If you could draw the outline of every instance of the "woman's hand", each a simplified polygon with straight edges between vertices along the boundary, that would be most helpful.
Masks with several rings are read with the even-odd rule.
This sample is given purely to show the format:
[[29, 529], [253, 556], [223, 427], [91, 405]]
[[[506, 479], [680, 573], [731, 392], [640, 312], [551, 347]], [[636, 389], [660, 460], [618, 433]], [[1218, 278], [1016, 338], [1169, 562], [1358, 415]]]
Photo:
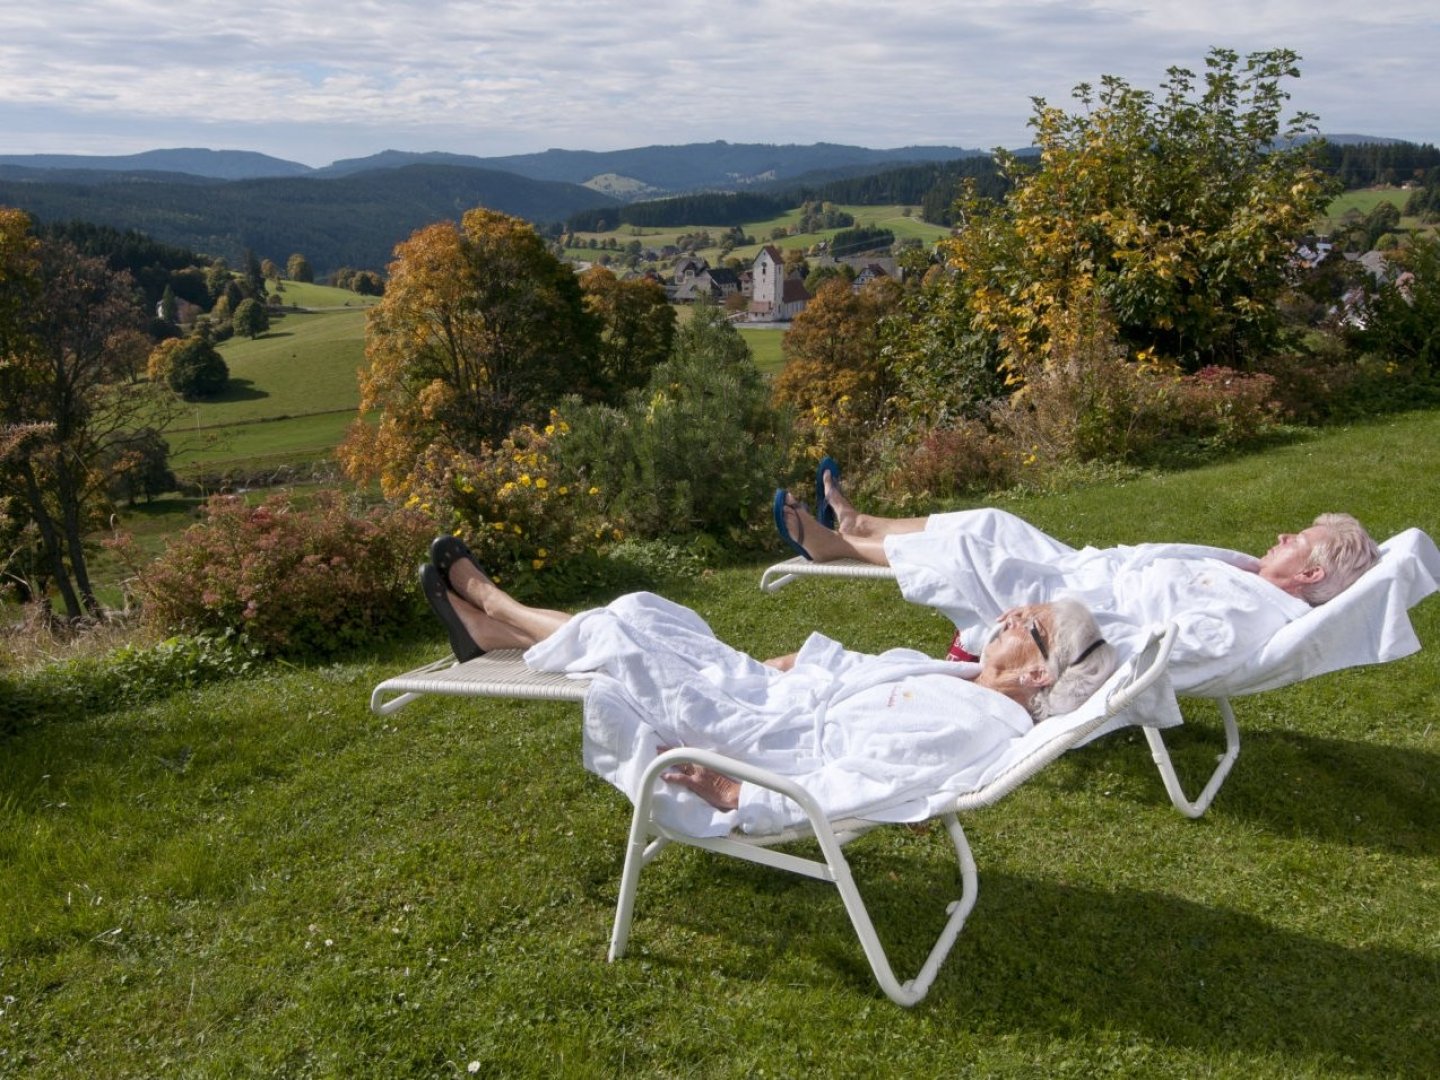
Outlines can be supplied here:
[[781, 671], [788, 671], [792, 669], [795, 663], [798, 654], [793, 652], [782, 656], [776, 657], [765, 660], [763, 664]]
[[662, 773], [662, 780], [692, 791], [713, 807], [725, 811], [737, 809], [741, 782], [705, 767], [688, 762], [676, 765]]

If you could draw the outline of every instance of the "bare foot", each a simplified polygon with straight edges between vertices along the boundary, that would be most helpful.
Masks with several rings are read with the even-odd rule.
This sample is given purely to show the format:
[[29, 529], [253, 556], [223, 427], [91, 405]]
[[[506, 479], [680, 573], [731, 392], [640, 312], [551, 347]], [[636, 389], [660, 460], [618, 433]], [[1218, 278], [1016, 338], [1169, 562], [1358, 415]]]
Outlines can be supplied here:
[[827, 469], [822, 478], [827, 503], [836, 515], [836, 531], [842, 534], [856, 533], [861, 516], [844, 493], [839, 480]]
[[737, 809], [740, 786], [740, 782], [722, 774], [693, 763], [681, 763], [661, 773], [662, 779], [669, 783], [688, 789], [712, 806], [723, 811]]
[[822, 526], [810, 512], [792, 496], [787, 495], [784, 507], [787, 527], [791, 536], [813, 560], [820, 562], [859, 557], [857, 552], [843, 536]]
[[870, 518], [856, 509], [840, 486], [840, 481], [827, 471], [824, 478], [825, 486], [825, 500], [835, 512], [835, 530], [843, 536], [871, 536]]

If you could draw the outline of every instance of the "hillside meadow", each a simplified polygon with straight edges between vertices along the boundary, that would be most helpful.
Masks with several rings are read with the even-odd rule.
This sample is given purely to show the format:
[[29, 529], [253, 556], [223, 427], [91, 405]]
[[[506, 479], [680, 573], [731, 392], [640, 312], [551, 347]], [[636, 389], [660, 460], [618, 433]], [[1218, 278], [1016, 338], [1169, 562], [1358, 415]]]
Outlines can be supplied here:
[[[850, 213], [855, 219], [855, 226], [877, 226], [891, 229], [897, 240], [916, 239], [928, 246], [949, 233], [946, 228], [924, 222], [918, 215], [918, 208], [897, 205], [869, 206], [837, 204], [837, 208]], [[784, 214], [744, 225], [742, 230], [755, 238], [756, 243], [737, 247], [725, 257], [753, 261], [762, 246], [772, 244], [783, 250], [794, 248], [808, 248], [821, 241], [831, 239], [839, 229], [828, 229], [771, 239], [770, 233], [777, 228], [789, 228], [797, 225], [801, 217], [801, 209], [797, 208]], [[718, 238], [728, 230], [726, 226], [696, 224], [671, 229], [625, 226], [599, 233], [580, 232], [575, 235], [581, 239], [616, 240], [622, 247], [637, 239], [646, 247], [658, 249], [668, 244], [674, 244], [683, 234], [705, 231]], [[566, 249], [566, 257], [580, 260], [592, 260], [603, 252], [585, 247], [575, 246]], [[722, 262], [719, 246], [697, 250], [713, 266]]]
[[[1142, 737], [1123, 732], [1071, 753], [995, 806], [965, 818], [979, 869], [979, 903], [926, 1001], [906, 1011], [877, 991], [834, 892], [823, 884], [685, 849], [656, 861], [643, 876], [628, 957], [604, 960], [630, 811], [625, 798], [581, 768], [575, 705], [426, 698], [387, 718], [367, 710], [375, 683], [444, 654], [442, 631], [320, 665], [279, 665], [132, 708], [77, 716], [10, 736], [0, 758], [0, 1075], [142, 1077], [789, 1076], [1428, 1077], [1440, 1073], [1440, 961], [1433, 918], [1440, 891], [1440, 599], [1430, 597], [1411, 612], [1425, 651], [1382, 667], [1348, 671], [1236, 702], [1244, 752], [1212, 808], [1198, 822], [1182, 818], [1167, 801]], [[1381, 538], [1413, 524], [1436, 535], [1440, 414], [1426, 412], [1300, 436], [1267, 452], [1208, 467], [999, 502], [1064, 539], [1098, 544], [1184, 538], [1255, 550], [1323, 508], [1353, 509]], [[903, 643], [939, 650], [950, 637], [943, 618], [903, 602], [888, 583], [803, 582], [774, 597], [756, 589], [759, 563], [664, 583], [663, 591], [707, 616], [722, 637], [766, 656], [790, 650], [813, 628], [868, 651]], [[945, 834], [933, 827], [880, 829], [851, 848], [853, 867], [888, 951], [905, 974], [917, 967], [959, 886]], [[1212, 767], [1221, 729], [1209, 705], [1187, 702], [1188, 724], [1166, 740], [1189, 782]]]

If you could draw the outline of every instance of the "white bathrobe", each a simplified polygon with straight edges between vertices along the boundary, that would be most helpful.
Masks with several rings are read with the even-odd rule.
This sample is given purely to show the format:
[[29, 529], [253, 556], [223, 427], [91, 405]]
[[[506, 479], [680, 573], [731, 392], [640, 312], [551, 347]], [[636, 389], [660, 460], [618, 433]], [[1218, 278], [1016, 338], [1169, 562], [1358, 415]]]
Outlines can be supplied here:
[[1176, 692], [1204, 695], [1225, 693], [1225, 676], [1283, 627], [1311, 610], [1310, 605], [1258, 577], [1255, 557], [1219, 548], [1179, 543], [1073, 549], [1004, 510], [982, 509], [930, 516], [924, 532], [887, 536], [884, 548], [905, 599], [943, 611], [965, 633], [965, 646], [975, 654], [997, 618], [1012, 607], [1071, 597], [1085, 605], [1123, 658], [1140, 646], [1148, 626], [1173, 622], [1180, 628], [1169, 669]]
[[[585, 766], [635, 798], [640, 773], [665, 745], [712, 749], [792, 778], [807, 790], [831, 818], [860, 816], [890, 821], [923, 819], [945, 802], [945, 794], [974, 787], [1010, 744], [1033, 727], [1028, 711], [1008, 698], [971, 683], [979, 665], [942, 662], [910, 650], [893, 650], [877, 657], [855, 653], [816, 633], [807, 640], [792, 671], [782, 673], [722, 643], [695, 612], [644, 592], [580, 614], [524, 655], [526, 664], [543, 671], [602, 673], [591, 683], [584, 709]], [[764, 834], [805, 820], [795, 804], [773, 792], [743, 783], [737, 811], [719, 812], [685, 789], [666, 784], [656, 804], [660, 821], [694, 835], [721, 835], [736, 828]]]

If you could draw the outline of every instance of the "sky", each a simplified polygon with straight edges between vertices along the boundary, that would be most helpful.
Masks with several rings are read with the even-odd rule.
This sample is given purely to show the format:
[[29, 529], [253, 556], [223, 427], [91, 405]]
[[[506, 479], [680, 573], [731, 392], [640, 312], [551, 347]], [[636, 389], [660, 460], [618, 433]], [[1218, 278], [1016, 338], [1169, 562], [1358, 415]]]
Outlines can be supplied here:
[[602, 150], [715, 141], [807, 144], [824, 141], [879, 148], [938, 144], [978, 149], [1027, 146], [1033, 97], [1070, 108], [1072, 87], [1110, 74], [1154, 90], [1172, 65], [1203, 73], [1206, 53], [1217, 45], [1244, 54], [1280, 46], [1300, 53], [1302, 77], [1289, 83], [1292, 108], [1319, 114], [1319, 130], [1440, 143], [1440, 1], [1389, 0], [1376, 6], [1347, 0], [570, 0], [226, 0], [48, 0], [0, 7], [0, 154], [61, 153], [112, 155], [175, 147], [251, 150], [316, 167], [389, 149], [495, 156], [554, 148]]

